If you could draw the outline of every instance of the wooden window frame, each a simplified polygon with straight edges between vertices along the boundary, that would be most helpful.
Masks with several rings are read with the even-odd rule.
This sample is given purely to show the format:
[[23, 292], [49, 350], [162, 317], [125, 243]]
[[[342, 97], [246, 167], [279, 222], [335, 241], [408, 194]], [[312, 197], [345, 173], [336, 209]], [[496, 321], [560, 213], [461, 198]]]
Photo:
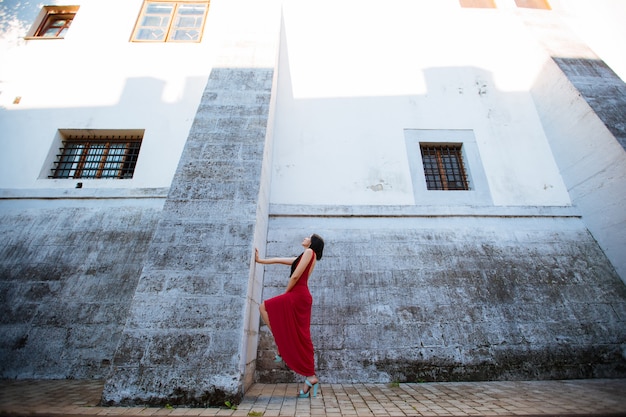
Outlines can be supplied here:
[[52, 168], [49, 178], [56, 179], [131, 179], [134, 174], [144, 134], [136, 134], [131, 132], [109, 133], [104, 133], [84, 134], [80, 133], [63, 136], [61, 147]]
[[[203, 34], [210, 5], [210, 0], [186, 0], [182, 1], [176, 0], [144, 0], [142, 7], [136, 22], [134, 30], [131, 37], [131, 42], [150, 43], [198, 43], [202, 41]], [[167, 26], [152, 26], [142, 24], [148, 10], [149, 6], [160, 3], [167, 5], [172, 5], [172, 9], [169, 14]], [[187, 27], [178, 25], [180, 16], [179, 12], [183, 7], [189, 5], [203, 5], [205, 6], [200, 27]], [[139, 37], [141, 32], [144, 30], [150, 31], [151, 27], [153, 31], [158, 28], [163, 30], [164, 34], [162, 38], [154, 39], [143, 39]], [[198, 31], [197, 39], [185, 40], [175, 39], [176, 34], [181, 30], [185, 31], [185, 29]]]
[[519, 8], [525, 8], [545, 10], [551, 10], [551, 8], [547, 0], [515, 0], [516, 6]]
[[469, 191], [469, 182], [463, 159], [462, 144], [442, 144], [420, 143], [420, 147], [427, 188], [429, 190], [452, 191]]
[[[486, 172], [484, 168], [478, 143], [473, 131], [468, 129], [421, 129], [405, 128], [404, 135], [408, 162], [414, 199], [414, 204], [421, 206], [493, 206], [493, 201]], [[430, 145], [437, 146], [454, 144], [462, 146], [462, 159], [469, 188], [467, 191], [428, 190], [427, 185], [420, 145]]]
[[[40, 39], [64, 39], [65, 34], [70, 27], [76, 16], [79, 6], [43, 6], [37, 18], [25, 38], [29, 40]], [[52, 36], [46, 36], [49, 29], [54, 28], [54, 23], [62, 20], [66, 21], [60, 26], [56, 27], [56, 33]]]
[[463, 8], [496, 8], [496, 6], [494, 0], [459, 0], [460, 6]]

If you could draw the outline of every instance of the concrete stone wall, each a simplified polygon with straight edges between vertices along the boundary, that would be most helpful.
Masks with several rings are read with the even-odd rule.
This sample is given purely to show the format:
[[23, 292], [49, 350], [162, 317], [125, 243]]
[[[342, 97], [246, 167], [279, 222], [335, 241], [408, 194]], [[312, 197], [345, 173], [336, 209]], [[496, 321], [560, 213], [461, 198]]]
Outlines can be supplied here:
[[626, 149], [626, 85], [601, 59], [583, 59], [554, 57], [555, 62], [575, 88], [579, 91], [587, 103], [593, 110], [595, 114], [599, 117], [621, 146]]
[[[326, 382], [390, 382], [546, 379], [559, 378], [626, 377], [626, 288], [597, 244], [578, 217], [544, 215], [516, 216], [363, 216], [343, 215], [335, 217], [311, 215], [272, 216], [268, 238], [267, 256], [292, 256], [302, 252], [299, 243], [306, 234], [319, 233], [326, 241], [324, 257], [318, 264], [309, 284], [313, 297], [312, 332], [319, 377]], [[294, 381], [300, 379], [283, 366], [272, 363], [275, 347], [266, 327], [262, 325], [257, 378], [262, 382]], [[286, 266], [266, 266], [264, 299], [283, 292], [289, 273]]]
[[3, 201], [0, 205], [0, 338], [0, 378], [84, 379], [102, 378], [108, 373], [125, 321], [162, 205], [162, 200], [147, 206], [107, 206], [107, 202], [81, 204], [80, 202], [48, 203], [46, 208], [28, 206], [27, 202]]
[[103, 402], [113, 404], [150, 404], [223, 405], [226, 400], [235, 401], [243, 393], [246, 362], [244, 337], [249, 308], [248, 294], [251, 271], [258, 200], [274, 69], [245, 69], [216, 69], [212, 72], [191, 130], [145, 264], [124, 331], [103, 394]]
[[212, 9], [223, 26], [217, 44], [214, 62], [173, 180], [131, 307], [125, 328], [103, 391], [102, 400], [104, 404], [181, 404], [193, 406], [223, 406], [226, 400], [236, 403], [253, 379], [256, 360], [258, 309], [262, 278], [254, 267], [254, 246], [263, 242], [267, 225], [269, 179], [266, 174], [270, 150], [273, 94], [280, 25], [279, 3], [242, 0], [212, 3]]

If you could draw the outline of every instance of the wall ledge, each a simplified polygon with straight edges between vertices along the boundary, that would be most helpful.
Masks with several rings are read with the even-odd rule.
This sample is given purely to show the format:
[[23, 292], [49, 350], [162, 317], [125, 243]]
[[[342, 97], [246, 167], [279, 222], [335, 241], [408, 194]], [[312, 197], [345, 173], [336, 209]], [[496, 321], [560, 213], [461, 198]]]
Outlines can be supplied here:
[[270, 217], [512, 217], [551, 217], [580, 218], [581, 214], [576, 206], [413, 206], [391, 205], [387, 206], [375, 205], [358, 205], [354, 206], [340, 205], [304, 205], [270, 204]]
[[72, 199], [76, 200], [103, 199], [165, 199], [169, 191], [169, 187], [162, 187], [160, 188], [135, 188], [131, 189], [121, 188], [83, 188], [61, 189], [0, 189], [0, 200], [55, 200]]

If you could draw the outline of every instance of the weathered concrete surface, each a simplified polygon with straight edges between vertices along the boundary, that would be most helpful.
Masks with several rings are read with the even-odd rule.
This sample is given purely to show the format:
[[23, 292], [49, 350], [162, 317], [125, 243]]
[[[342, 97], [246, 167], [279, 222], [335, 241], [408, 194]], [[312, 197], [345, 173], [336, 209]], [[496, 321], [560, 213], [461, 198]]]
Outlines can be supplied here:
[[106, 382], [102, 402], [113, 404], [154, 404], [223, 405], [226, 398], [235, 401], [243, 392], [244, 333], [247, 319], [249, 279], [252, 259], [257, 206], [274, 69], [213, 69], [184, 150], [145, 264], [114, 361], [114, 370]]
[[100, 207], [90, 204], [86, 207], [66, 205], [54, 208], [26, 208], [3, 201], [0, 210], [0, 334], [0, 378], [84, 379], [102, 378], [108, 373], [125, 321], [162, 205], [162, 201], [154, 207]]
[[214, 29], [215, 55], [210, 57], [211, 71], [181, 157], [133, 301], [121, 341], [115, 355], [112, 372], [107, 379], [102, 398], [104, 404], [171, 404], [223, 406], [225, 401], [237, 402], [254, 376], [259, 301], [262, 275], [255, 273], [253, 248], [264, 240], [267, 221], [269, 182], [267, 164], [273, 107], [272, 89], [275, 83], [275, 62], [278, 49], [280, 22], [280, 8], [277, 2], [254, 2], [245, 0], [227, 2], [213, 9]]
[[622, 147], [626, 150], [626, 85], [601, 59], [586, 59], [553, 57], [555, 62], [593, 110], [596, 115], [600, 118]]
[[[626, 377], [626, 288], [580, 219], [575, 217], [488, 217], [443, 216], [386, 218], [372, 217], [271, 217], [267, 256], [298, 255], [301, 238], [314, 231], [326, 239], [325, 257], [318, 263], [310, 282], [313, 297], [312, 332], [319, 376], [326, 382], [448, 381]], [[290, 371], [272, 362], [275, 349], [267, 328], [262, 326], [257, 373], [261, 382], [287, 382], [299, 379]], [[289, 269], [273, 265], [267, 267], [263, 299], [284, 292]]]

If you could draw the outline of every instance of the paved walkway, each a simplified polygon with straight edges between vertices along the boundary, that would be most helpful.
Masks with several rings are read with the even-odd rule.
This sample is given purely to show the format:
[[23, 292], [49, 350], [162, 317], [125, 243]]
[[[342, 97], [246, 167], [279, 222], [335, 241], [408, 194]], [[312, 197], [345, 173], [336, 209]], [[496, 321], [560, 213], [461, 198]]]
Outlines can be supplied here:
[[517, 415], [530, 416], [560, 415], [626, 416], [626, 379], [596, 379], [588, 380], [509, 382], [433, 383], [391, 385], [377, 384], [324, 384], [316, 399], [296, 399], [294, 394], [298, 388], [296, 384], [256, 384], [248, 391], [236, 410], [215, 408], [100, 407], [98, 404], [103, 387], [103, 381], [77, 381], [73, 380], [51, 381], [0, 380], [0, 416], [92, 416], [96, 415], [155, 416], [336, 416], [509, 416]]

